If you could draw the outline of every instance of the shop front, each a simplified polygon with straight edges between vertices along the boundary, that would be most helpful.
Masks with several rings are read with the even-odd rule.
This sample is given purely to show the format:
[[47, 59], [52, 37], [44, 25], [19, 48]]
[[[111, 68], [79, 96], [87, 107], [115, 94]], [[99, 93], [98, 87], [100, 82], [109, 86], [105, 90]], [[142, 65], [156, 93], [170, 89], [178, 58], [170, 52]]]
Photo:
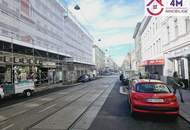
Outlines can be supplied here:
[[2, 41], [0, 41], [0, 84], [10, 84], [14, 85], [17, 84], [22, 84], [26, 85], [27, 83], [31, 85], [31, 81], [34, 82], [34, 83], [36, 87], [41, 86], [43, 86], [49, 84], [54, 84], [63, 82], [63, 77], [65, 73], [63, 72], [63, 68], [65, 61], [65, 56], [36, 49], [22, 46]]
[[171, 62], [172, 65], [169, 67], [168, 68], [171, 72], [175, 72], [176, 71], [181, 79], [185, 84], [186, 88], [189, 87], [190, 79], [189, 81], [190, 75], [190, 45], [187, 45], [189, 46], [185, 46], [177, 49], [166, 53], [166, 57], [169, 62]]
[[156, 59], [154, 60], [147, 60], [143, 62], [143, 66], [145, 67], [145, 72], [147, 72], [151, 74], [158, 74], [160, 76], [164, 75], [163, 74], [163, 70], [165, 62], [164, 59]]

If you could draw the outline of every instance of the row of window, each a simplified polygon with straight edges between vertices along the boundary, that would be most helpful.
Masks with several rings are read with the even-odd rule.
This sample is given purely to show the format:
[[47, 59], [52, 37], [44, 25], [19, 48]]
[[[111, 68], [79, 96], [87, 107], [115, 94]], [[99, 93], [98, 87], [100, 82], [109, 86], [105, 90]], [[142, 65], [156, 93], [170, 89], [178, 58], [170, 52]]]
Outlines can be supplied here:
[[[185, 18], [183, 22], [185, 22], [185, 26], [184, 27], [186, 28], [183, 28], [183, 26], [179, 21], [177, 17], [173, 19], [175, 20], [173, 20], [174, 26], [174, 36], [172, 39], [172, 26], [170, 26], [168, 24], [167, 29], [167, 42], [169, 42], [174, 39], [178, 38], [179, 34], [179, 28], [181, 28], [185, 30], [185, 33], [189, 33], [190, 31], [190, 17], [189, 16]], [[169, 24], [171, 25], [171, 23]]]

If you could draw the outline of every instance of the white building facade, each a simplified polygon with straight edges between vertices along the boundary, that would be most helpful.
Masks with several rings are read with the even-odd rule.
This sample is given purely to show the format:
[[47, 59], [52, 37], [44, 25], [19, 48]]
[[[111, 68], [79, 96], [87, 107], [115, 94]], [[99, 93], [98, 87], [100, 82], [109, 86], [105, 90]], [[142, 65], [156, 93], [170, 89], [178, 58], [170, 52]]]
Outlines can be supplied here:
[[[32, 73], [37, 73], [35, 78], [37, 78], [39, 84], [43, 83], [54, 83], [72, 80], [74, 80], [82, 74], [88, 73], [93, 65], [92, 58], [93, 60], [92, 52], [93, 38], [77, 20], [69, 13], [64, 5], [55, 0], [0, 0], [0, 52], [1, 50], [0, 59], [0, 63], [5, 66], [0, 69], [4, 70], [1, 75], [12, 72], [10, 70], [14, 68], [20, 68], [23, 72], [27, 74]], [[14, 74], [9, 74], [8, 79], [14, 81]], [[1, 76], [1, 80], [5, 80], [5, 77]]]
[[145, 68], [145, 71], [152, 73], [158, 72], [161, 76], [167, 77], [168, 76], [172, 76], [175, 71], [177, 71], [181, 79], [185, 82], [186, 86], [188, 86], [189, 79], [190, 75], [190, 25], [190, 18], [188, 17], [182, 16], [184, 17], [177, 17], [172, 16], [168, 17], [147, 17], [144, 19], [148, 21], [146, 25], [143, 25], [144, 29], [141, 38], [141, 42], [142, 46], [141, 50], [142, 54], [142, 63]]
[[117, 72], [118, 70], [118, 66], [110, 56], [108, 57], [106, 57], [105, 64], [105, 71], [108, 72]]
[[105, 52], [96, 45], [94, 45], [93, 48], [93, 59], [95, 66], [96, 64], [96, 69], [95, 70], [97, 75], [100, 75], [104, 72], [105, 68], [105, 60], [106, 60], [105, 56]]
[[164, 75], [164, 69], [165, 65], [163, 48], [163, 44], [167, 43], [166, 42], [167, 37], [166, 36], [166, 30], [164, 22], [165, 18], [163, 17], [145, 17], [144, 21], [145, 21], [146, 24], [142, 25], [144, 26], [143, 29], [141, 37], [141, 44], [142, 60], [142, 64], [145, 68], [145, 72], [146, 71], [150, 73], [159, 73], [160, 75]]
[[134, 54], [136, 58], [136, 62], [135, 66], [137, 71], [142, 71], [141, 66], [141, 57], [142, 59], [141, 52], [142, 54], [141, 49], [141, 29], [140, 31], [141, 27], [142, 27], [140, 22], [138, 23], [137, 23], [133, 36], [134, 42], [135, 40], [135, 45]]
[[178, 72], [179, 76], [183, 79], [187, 86], [190, 76], [190, 19], [189, 15], [188, 17], [183, 16], [185, 17], [167, 17], [166, 21], [167, 35], [167, 41], [165, 45], [163, 46], [163, 50], [164, 52], [166, 65], [165, 74], [167, 76], [171, 76], [174, 71]]

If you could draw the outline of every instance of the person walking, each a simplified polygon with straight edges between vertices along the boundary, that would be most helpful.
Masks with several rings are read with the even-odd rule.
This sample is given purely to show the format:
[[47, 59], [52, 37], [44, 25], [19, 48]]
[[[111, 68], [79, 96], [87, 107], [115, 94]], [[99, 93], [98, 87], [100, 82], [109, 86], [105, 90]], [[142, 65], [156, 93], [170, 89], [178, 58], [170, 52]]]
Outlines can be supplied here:
[[124, 76], [123, 72], [120, 76], [120, 81], [123, 81], [124, 80]]
[[178, 75], [176, 71], [173, 73], [173, 81], [172, 85], [174, 90], [174, 94], [176, 94], [177, 89], [178, 90], [180, 97], [182, 103], [184, 103], [183, 96], [181, 90], [182, 86], [183, 88], [184, 83], [181, 82]]

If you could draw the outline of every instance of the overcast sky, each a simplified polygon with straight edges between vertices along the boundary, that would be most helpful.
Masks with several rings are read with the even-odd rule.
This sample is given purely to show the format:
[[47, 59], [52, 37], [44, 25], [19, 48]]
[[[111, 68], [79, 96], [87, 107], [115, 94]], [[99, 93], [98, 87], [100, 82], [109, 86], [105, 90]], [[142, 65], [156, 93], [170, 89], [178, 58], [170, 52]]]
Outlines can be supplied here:
[[[130, 48], [134, 48], [134, 41], [132, 37], [135, 27], [137, 22], [141, 21], [144, 15], [144, 0], [74, 0], [77, 1], [71, 0], [64, 0], [66, 1], [68, 5], [70, 10], [89, 31], [94, 37], [96, 41], [94, 42], [104, 50], [108, 49], [107, 53], [115, 60], [118, 65], [121, 65], [122, 62], [127, 53], [132, 49]], [[77, 11], [72, 8], [75, 6], [76, 2], [81, 6], [81, 10]], [[99, 43], [98, 40], [100, 38], [102, 39]]]

